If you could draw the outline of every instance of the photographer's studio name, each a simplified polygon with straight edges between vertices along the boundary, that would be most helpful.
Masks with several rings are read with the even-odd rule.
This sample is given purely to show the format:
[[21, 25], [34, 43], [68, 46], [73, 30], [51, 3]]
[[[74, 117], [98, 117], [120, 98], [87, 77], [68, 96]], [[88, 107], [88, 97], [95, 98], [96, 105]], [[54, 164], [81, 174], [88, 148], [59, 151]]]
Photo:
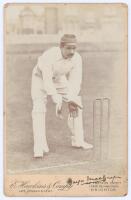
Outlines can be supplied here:
[[44, 183], [44, 184], [39, 181], [35, 183], [31, 183], [31, 181], [29, 180], [27, 181], [16, 181], [10, 185], [11, 190], [12, 189], [16, 189], [23, 190], [23, 192], [28, 190], [29, 191], [34, 190], [32, 191], [47, 192], [52, 192], [54, 190], [68, 191], [73, 185], [71, 185], [67, 183], [63, 184], [61, 181], [57, 181], [53, 183]]

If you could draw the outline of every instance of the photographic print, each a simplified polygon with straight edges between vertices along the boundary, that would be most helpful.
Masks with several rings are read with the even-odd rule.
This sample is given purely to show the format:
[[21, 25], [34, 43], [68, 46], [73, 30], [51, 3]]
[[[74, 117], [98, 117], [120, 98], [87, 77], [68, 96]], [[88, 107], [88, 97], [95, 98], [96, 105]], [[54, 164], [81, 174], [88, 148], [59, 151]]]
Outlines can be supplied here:
[[44, 3], [10, 3], [4, 5], [4, 126], [4, 191], [7, 196], [119, 196], [123, 196], [127, 194], [127, 140], [127, 39], [127, 5], [122, 3], [112, 4], [92, 4], [62, 3], [56, 4], [52, 3], [48, 4]]

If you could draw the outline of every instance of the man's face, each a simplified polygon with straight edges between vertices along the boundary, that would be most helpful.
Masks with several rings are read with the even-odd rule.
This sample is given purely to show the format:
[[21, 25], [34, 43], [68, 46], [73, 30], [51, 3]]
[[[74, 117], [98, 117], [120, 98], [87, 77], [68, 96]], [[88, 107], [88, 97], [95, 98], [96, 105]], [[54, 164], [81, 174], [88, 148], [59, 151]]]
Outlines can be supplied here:
[[72, 58], [76, 50], [76, 45], [74, 42], [73, 44], [69, 43], [71, 44], [66, 44], [62, 47], [61, 48], [62, 54], [65, 59], [70, 58]]

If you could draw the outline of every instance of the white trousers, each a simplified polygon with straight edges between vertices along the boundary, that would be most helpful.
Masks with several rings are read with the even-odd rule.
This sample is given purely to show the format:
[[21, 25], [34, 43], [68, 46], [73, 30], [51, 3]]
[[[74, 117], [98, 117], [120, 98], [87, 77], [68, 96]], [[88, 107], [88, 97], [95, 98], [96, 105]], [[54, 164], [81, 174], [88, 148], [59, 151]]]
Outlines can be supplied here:
[[[48, 152], [49, 150], [46, 137], [46, 128], [45, 123], [46, 111], [47, 95], [45, 91], [44, 90], [43, 82], [42, 79], [33, 74], [32, 77], [31, 94], [33, 103], [32, 118], [33, 127], [34, 145], [34, 155], [36, 156], [41, 155], [45, 152]], [[76, 145], [77, 146], [82, 145], [83, 141], [84, 143], [83, 125], [82, 114], [82, 110], [79, 109], [78, 112], [78, 117], [74, 118], [68, 116], [68, 126], [71, 132], [71, 135], [72, 145]]]

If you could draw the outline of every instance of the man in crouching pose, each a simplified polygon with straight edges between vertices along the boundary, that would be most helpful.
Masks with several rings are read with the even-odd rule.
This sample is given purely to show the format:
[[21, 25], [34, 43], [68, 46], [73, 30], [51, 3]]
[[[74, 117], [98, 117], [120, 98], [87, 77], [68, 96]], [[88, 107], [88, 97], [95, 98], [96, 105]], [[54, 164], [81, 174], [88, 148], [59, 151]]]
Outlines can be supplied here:
[[77, 95], [79, 95], [82, 78], [82, 62], [81, 57], [76, 51], [76, 47], [77, 43], [75, 35], [69, 34], [65, 34], [61, 39], [59, 47], [53, 47], [43, 53], [43, 55], [38, 58], [37, 64], [33, 70], [32, 77], [32, 82], [31, 93], [33, 102], [32, 119], [33, 125], [34, 147], [34, 157], [43, 157], [44, 152], [49, 152], [46, 136], [45, 120], [46, 112], [47, 95], [50, 95], [52, 99], [56, 106], [56, 116], [60, 118], [62, 117], [61, 114], [62, 103], [63, 101], [67, 102], [69, 111], [68, 121], [68, 125], [71, 132], [71, 143], [73, 147], [80, 147], [84, 149], [89, 149], [93, 147], [92, 145], [84, 141], [83, 125], [82, 114], [82, 108], [81, 97]]

